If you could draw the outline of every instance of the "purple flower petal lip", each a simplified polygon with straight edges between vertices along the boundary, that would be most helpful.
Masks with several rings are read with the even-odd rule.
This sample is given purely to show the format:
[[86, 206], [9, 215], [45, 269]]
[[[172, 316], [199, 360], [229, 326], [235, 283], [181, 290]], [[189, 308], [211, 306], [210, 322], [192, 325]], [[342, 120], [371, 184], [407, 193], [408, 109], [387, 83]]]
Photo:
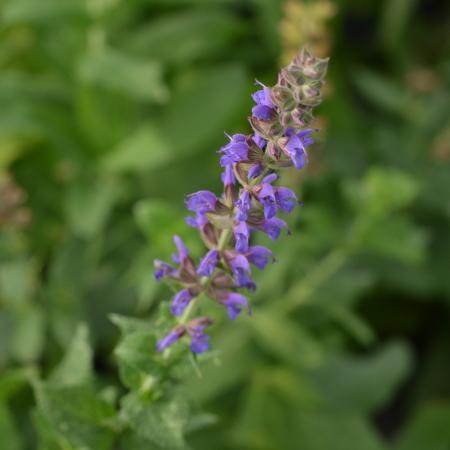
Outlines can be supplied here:
[[226, 165], [225, 168], [224, 172], [221, 174], [221, 178], [224, 185], [225, 186], [231, 185], [235, 185], [236, 181], [235, 175], [234, 174], [232, 165], [230, 164], [231, 165]]
[[161, 352], [168, 347], [180, 339], [180, 337], [185, 333], [185, 329], [182, 325], [181, 327], [177, 327], [174, 329], [167, 335], [162, 339], [157, 342], [157, 352]]
[[216, 203], [217, 199], [215, 194], [209, 191], [198, 191], [187, 196], [186, 203], [187, 209], [194, 212], [202, 213], [214, 210]]
[[239, 314], [243, 308], [250, 308], [247, 299], [242, 295], [238, 293], [232, 292], [228, 292], [226, 296], [220, 302], [227, 307], [228, 313], [228, 317], [232, 320], [236, 319]]
[[253, 141], [260, 149], [264, 149], [267, 143], [267, 142], [263, 137], [256, 133], [255, 133], [253, 137], [252, 138]]
[[154, 273], [154, 278], [155, 276], [156, 281], [160, 281], [163, 277], [170, 276], [174, 276], [177, 274], [177, 270], [174, 267], [167, 263], [163, 261], [159, 260], [155, 260], [154, 263], [156, 270]]
[[244, 161], [248, 159], [248, 155], [249, 147], [246, 141], [246, 136], [241, 134], [236, 134], [230, 137], [230, 142], [226, 145], [221, 148], [218, 152], [224, 154], [220, 159], [221, 166], [225, 167], [234, 163]]
[[312, 133], [313, 130], [311, 129], [305, 129], [307, 130], [302, 130], [298, 132], [297, 133], [297, 137], [302, 140], [305, 146], [305, 147], [310, 145], [314, 143], [314, 140], [308, 136]]
[[287, 223], [284, 221], [276, 217], [272, 217], [274, 218], [264, 220], [263, 224], [259, 228], [268, 235], [272, 240], [276, 240], [279, 236], [281, 232], [281, 229], [288, 229]]
[[189, 257], [189, 252], [188, 250], [179, 236], [175, 235], [173, 238], [173, 240], [178, 250], [178, 255], [174, 254], [172, 258], [176, 263], [180, 263], [185, 259]]
[[192, 352], [197, 353], [201, 353], [207, 351], [209, 347], [209, 336], [205, 334], [205, 329], [213, 323], [209, 318], [205, 317], [199, 317], [190, 321], [186, 327], [187, 331], [191, 337], [191, 343], [190, 347]]
[[298, 169], [303, 168], [306, 164], [307, 160], [306, 147], [310, 145], [314, 142], [309, 136], [312, 131], [311, 129], [303, 130], [300, 131], [295, 134], [293, 129], [289, 128], [286, 132], [286, 136], [290, 137], [286, 145], [286, 149], [294, 165]]
[[251, 278], [246, 275], [250, 273], [250, 267], [249, 263], [247, 259], [244, 255], [236, 254], [228, 260], [228, 262], [232, 272], [237, 286], [254, 290], [256, 286]]
[[262, 83], [257, 80], [256, 79], [256, 84], [260, 85], [263, 89], [256, 91], [252, 96], [253, 100], [258, 104], [263, 104], [273, 108], [275, 106], [274, 105], [271, 99], [271, 89]]
[[171, 310], [172, 314], [176, 316], [180, 316], [188, 305], [192, 299], [192, 296], [188, 288], [184, 289], [183, 289], [176, 294], [172, 301], [171, 306]]
[[235, 216], [235, 219], [239, 221], [243, 221], [247, 220], [248, 216], [248, 212], [250, 211], [251, 207], [251, 200], [250, 193], [246, 190], [244, 189], [241, 194], [239, 198], [235, 203], [236, 208], [237, 208]]
[[271, 174], [270, 174], [265, 177], [264, 176], [263, 183], [265, 183], [270, 184], [277, 180], [278, 178], [277, 174], [273, 173]]
[[270, 174], [264, 178], [262, 183], [260, 186], [261, 188], [258, 194], [259, 201], [260, 201], [264, 208], [264, 215], [267, 220], [275, 216], [277, 211], [276, 201], [274, 189], [271, 184], [273, 182], [277, 179], [277, 174]]
[[261, 120], [270, 120], [272, 115], [274, 112], [274, 105], [271, 99], [270, 94], [272, 90], [258, 81], [256, 83], [263, 87], [263, 89], [259, 90], [252, 94], [252, 97], [256, 104], [252, 109], [252, 114], [256, 117]]
[[246, 223], [242, 221], [234, 228], [234, 234], [236, 242], [235, 247], [236, 251], [242, 253], [246, 252], [248, 249], [248, 245], [250, 233], [249, 229]]
[[275, 187], [275, 194], [276, 202], [278, 207], [285, 212], [290, 213], [295, 207], [295, 202], [300, 203], [297, 198], [297, 197], [293, 191], [285, 187]]
[[273, 263], [275, 260], [272, 251], [262, 246], [251, 246], [248, 251], [247, 257], [249, 261], [260, 269], [263, 270], [271, 258]]
[[307, 157], [303, 142], [297, 135], [292, 135], [289, 139], [286, 145], [286, 149], [294, 165], [297, 169], [301, 169], [305, 166]]
[[202, 353], [208, 350], [209, 348], [209, 341], [210, 337], [209, 336], [205, 334], [201, 334], [201, 335], [193, 337], [191, 343], [190, 347], [191, 351], [198, 354], [198, 353]]
[[190, 216], [186, 217], [185, 222], [190, 226], [194, 228], [201, 228], [208, 223], [208, 219], [204, 213], [197, 212], [195, 218]]
[[252, 115], [261, 120], [265, 120], [266, 121], [270, 120], [272, 116], [273, 110], [272, 108], [266, 105], [260, 104], [258, 104], [252, 108]]
[[249, 179], [253, 179], [257, 177], [263, 172], [263, 168], [262, 164], [258, 163], [256, 163], [249, 168], [248, 175]]
[[208, 252], [202, 259], [197, 270], [197, 273], [202, 276], [210, 277], [213, 273], [215, 269], [219, 259], [219, 252], [213, 249]]

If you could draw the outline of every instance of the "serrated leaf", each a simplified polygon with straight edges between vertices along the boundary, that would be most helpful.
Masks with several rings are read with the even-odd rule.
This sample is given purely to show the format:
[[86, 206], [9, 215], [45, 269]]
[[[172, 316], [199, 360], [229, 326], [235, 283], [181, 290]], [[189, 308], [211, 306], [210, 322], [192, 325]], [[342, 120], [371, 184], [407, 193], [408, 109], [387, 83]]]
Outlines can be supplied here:
[[148, 331], [152, 326], [149, 321], [132, 317], [123, 316], [118, 314], [110, 314], [110, 319], [119, 329], [123, 335], [134, 332], [139, 331]]
[[112, 423], [114, 419], [114, 410], [110, 404], [101, 400], [92, 388], [80, 385], [58, 386], [50, 382], [43, 382], [35, 380], [33, 384], [38, 410], [46, 429], [45, 436], [52, 436], [52, 440], [63, 444], [61, 448], [96, 450], [110, 450], [114, 437], [112, 429]]
[[156, 340], [154, 331], [146, 330], [141, 330], [128, 333], [124, 336], [115, 350], [115, 354], [118, 360], [120, 377], [125, 385], [142, 393], [146, 393], [153, 390], [158, 383], [163, 371], [155, 356], [156, 350]]
[[129, 393], [122, 401], [121, 416], [132, 428], [137, 434], [162, 450], [183, 450], [187, 449], [183, 434], [183, 431], [188, 419], [189, 410], [187, 403], [180, 398], [173, 399], [173, 400], [153, 402], [144, 400], [133, 393]]

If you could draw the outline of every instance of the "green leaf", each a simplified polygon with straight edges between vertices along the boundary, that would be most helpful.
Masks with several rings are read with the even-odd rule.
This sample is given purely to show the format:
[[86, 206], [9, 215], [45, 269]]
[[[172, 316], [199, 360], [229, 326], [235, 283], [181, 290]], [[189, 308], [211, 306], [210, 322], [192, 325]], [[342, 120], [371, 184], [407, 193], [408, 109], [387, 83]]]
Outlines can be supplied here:
[[92, 237], [100, 232], [106, 224], [110, 214], [113, 208], [120, 198], [123, 191], [121, 183], [117, 178], [110, 176], [100, 176], [87, 176], [79, 179], [71, 185], [65, 205], [67, 220], [75, 235], [87, 238]]
[[115, 350], [115, 354], [118, 360], [119, 366], [119, 372], [123, 383], [131, 389], [137, 390], [144, 394], [151, 391], [157, 387], [163, 372], [155, 355], [156, 351], [156, 339], [153, 330], [144, 330], [128, 333], [124, 336]]
[[[286, 450], [357, 450], [361, 449], [379, 450], [384, 449], [380, 439], [365, 419], [354, 412], [341, 411], [337, 414], [320, 407], [321, 403], [312, 404], [310, 399], [294, 392], [302, 387], [295, 375], [290, 376], [291, 380], [289, 385], [285, 387], [286, 374], [279, 380], [274, 379], [270, 370], [265, 374], [258, 370], [249, 384], [240, 406], [240, 413], [233, 428], [233, 435], [236, 447], [257, 450], [281, 449]], [[307, 389], [309, 395], [313, 392]]]
[[184, 428], [188, 421], [189, 413], [188, 405], [179, 397], [172, 400], [154, 402], [145, 400], [139, 397], [135, 393], [131, 393], [122, 399], [120, 415], [122, 419], [126, 421], [137, 434], [148, 441], [150, 445], [156, 445], [158, 449], [165, 450], [182, 450], [187, 449], [183, 434]]
[[416, 0], [392, 0], [383, 4], [384, 8], [383, 9], [382, 19], [380, 23], [380, 37], [382, 42], [392, 50], [401, 50], [405, 43], [405, 32], [409, 22], [414, 12], [417, 2]]
[[161, 102], [168, 98], [168, 92], [162, 78], [162, 68], [159, 62], [152, 60], [145, 60], [131, 57], [128, 55], [112, 49], [100, 49], [94, 52], [86, 54], [80, 63], [78, 70], [78, 74], [81, 81], [113, 90], [122, 92], [136, 100]]
[[14, 24], [23, 22], [38, 23], [50, 23], [56, 20], [65, 20], [70, 17], [83, 17], [85, 13], [85, 9], [84, 4], [75, 0], [44, 0], [40, 1], [38, 9], [34, 0], [13, 0], [6, 3], [2, 12], [3, 21], [7, 24]]
[[149, 124], [140, 126], [129, 134], [130, 135], [113, 148], [102, 160], [102, 165], [105, 170], [113, 172], [144, 172], [150, 170], [154, 170], [164, 166], [176, 157], [165, 137], [154, 125]]
[[172, 245], [171, 241], [166, 239], [168, 245], [164, 245], [164, 236], [177, 234], [185, 229], [186, 226], [179, 211], [174, 208], [168, 203], [164, 201], [150, 199], [152, 200], [141, 200], [135, 205], [134, 212], [135, 220], [142, 232], [152, 244], [156, 246], [158, 252], [164, 253], [168, 253]]
[[447, 403], [432, 403], [420, 408], [397, 440], [394, 450], [421, 450], [425, 449], [440, 450], [447, 450], [450, 446], [450, 430], [449, 426], [450, 420], [450, 405]]
[[400, 342], [392, 342], [373, 354], [365, 357], [358, 357], [346, 355], [338, 356], [331, 356], [329, 361], [323, 367], [311, 372], [312, 380], [321, 386], [325, 397], [336, 410], [341, 411], [371, 413], [381, 407], [389, 400], [409, 374], [412, 368], [412, 356], [409, 347]]
[[0, 403], [0, 429], [1, 443], [2, 447], [6, 450], [20, 450], [24, 448], [22, 440], [19, 431], [15, 425], [12, 417], [6, 406]]
[[320, 364], [323, 358], [323, 352], [321, 346], [306, 330], [286, 317], [280, 317], [275, 314], [259, 311], [248, 322], [252, 327], [257, 342], [261, 345], [268, 351], [299, 367], [314, 367]]
[[168, 104], [161, 121], [161, 131], [167, 139], [168, 147], [175, 157], [191, 155], [198, 152], [213, 140], [222, 134], [231, 118], [246, 104], [246, 97], [249, 84], [248, 78], [244, 69], [241, 65], [234, 64], [226, 66], [211, 68], [200, 72], [176, 91]]
[[426, 246], [428, 239], [426, 232], [408, 221], [406, 218], [399, 216], [394, 216], [383, 220], [378, 220], [371, 225], [366, 231], [362, 237], [361, 244], [364, 248], [380, 255], [395, 259], [408, 264], [419, 264], [425, 261], [426, 252]]
[[56, 441], [61, 446], [55, 448], [66, 448], [73, 449], [84, 448], [90, 450], [110, 450], [114, 437], [112, 426], [114, 418], [114, 410], [110, 404], [100, 399], [93, 389], [83, 385], [59, 386], [50, 382], [43, 382], [36, 380], [33, 384], [39, 413], [43, 419], [40, 423], [45, 426], [45, 436], [52, 436], [52, 441]]
[[0, 403], [7, 400], [11, 397], [25, 385], [33, 374], [33, 370], [25, 369], [14, 369], [10, 368], [2, 372], [0, 376]]
[[89, 335], [87, 325], [82, 323], [78, 325], [73, 338], [65, 354], [63, 359], [52, 373], [49, 381], [55, 385], [68, 386], [86, 384], [92, 380], [93, 372], [92, 363], [93, 353], [89, 341]]
[[196, 59], [202, 59], [221, 52], [229, 42], [239, 32], [238, 18], [224, 10], [199, 9], [195, 10], [185, 10], [181, 12], [167, 15], [153, 21], [140, 30], [136, 30], [124, 39], [125, 46], [131, 52], [141, 54], [147, 57], [180, 65]]
[[404, 172], [393, 169], [389, 169], [378, 167], [372, 167], [366, 174], [362, 180], [358, 182], [353, 181], [347, 181], [343, 183], [344, 193], [349, 201], [356, 209], [364, 214], [369, 214], [375, 217], [381, 217], [393, 211], [410, 206], [417, 196], [420, 190], [420, 185], [411, 175]]
[[45, 318], [43, 309], [38, 305], [30, 304], [14, 312], [16, 325], [11, 338], [11, 352], [15, 358], [23, 363], [37, 361], [43, 351], [45, 342]]
[[118, 314], [110, 314], [110, 320], [119, 328], [120, 332], [124, 335], [134, 332], [139, 331], [148, 331], [150, 326], [151, 326], [147, 320], [139, 319], [132, 317], [123, 316]]
[[414, 99], [403, 86], [387, 78], [366, 69], [362, 69], [353, 74], [353, 80], [359, 92], [377, 107], [384, 111], [409, 119], [417, 117], [420, 111], [419, 105], [414, 102]]
[[16, 307], [29, 301], [30, 301], [34, 290], [35, 276], [35, 266], [33, 261], [29, 259], [16, 259], [0, 264], [0, 290], [2, 302], [8, 304], [12, 307]]

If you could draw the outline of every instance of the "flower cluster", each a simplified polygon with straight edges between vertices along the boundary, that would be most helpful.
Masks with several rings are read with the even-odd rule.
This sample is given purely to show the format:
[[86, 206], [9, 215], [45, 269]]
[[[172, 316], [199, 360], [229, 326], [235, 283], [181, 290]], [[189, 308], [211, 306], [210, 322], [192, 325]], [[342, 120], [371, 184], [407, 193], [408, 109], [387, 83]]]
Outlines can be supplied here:
[[249, 120], [253, 130], [251, 135], [237, 134], [228, 137], [229, 142], [219, 150], [224, 190], [220, 197], [209, 191], [199, 191], [187, 196], [186, 207], [193, 214], [185, 220], [191, 226], [197, 228], [208, 250], [204, 257], [196, 264], [180, 237], [174, 236], [174, 242], [178, 251], [172, 258], [176, 266], [159, 260], [155, 261], [155, 276], [157, 280], [165, 279], [176, 284], [179, 289], [171, 302], [171, 313], [178, 318], [178, 325], [157, 343], [157, 350], [162, 351], [186, 335], [191, 337], [191, 350], [198, 354], [208, 349], [208, 337], [204, 331], [213, 322], [207, 317], [191, 318], [200, 295], [204, 294], [210, 299], [225, 307], [230, 319], [235, 319], [242, 310], [250, 310], [248, 300], [241, 292], [245, 290], [254, 291], [256, 287], [251, 275], [251, 264], [263, 270], [269, 261], [275, 261], [272, 252], [263, 246], [251, 245], [251, 235], [259, 230], [275, 241], [283, 229], [289, 232], [286, 222], [277, 216], [279, 212], [290, 213], [299, 202], [294, 192], [285, 187], [274, 185], [278, 178], [277, 171], [290, 166], [300, 169], [308, 162], [306, 149], [313, 141], [310, 136], [313, 130], [307, 128], [313, 119], [311, 110], [320, 103], [328, 60], [314, 57], [305, 49], [289, 65], [281, 70], [277, 83], [272, 89], [257, 82], [261, 89], [253, 94], [254, 106]]

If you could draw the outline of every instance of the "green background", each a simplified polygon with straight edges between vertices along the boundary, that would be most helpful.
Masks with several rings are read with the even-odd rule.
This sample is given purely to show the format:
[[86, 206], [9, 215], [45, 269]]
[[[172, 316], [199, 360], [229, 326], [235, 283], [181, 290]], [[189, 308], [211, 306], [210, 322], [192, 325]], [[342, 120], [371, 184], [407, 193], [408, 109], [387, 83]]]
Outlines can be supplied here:
[[322, 130], [310, 154], [311, 165], [301, 173], [288, 169], [282, 181], [296, 191], [305, 204], [288, 218], [293, 233], [272, 244], [259, 237], [258, 243], [271, 245], [279, 261], [256, 276], [258, 291], [251, 297], [253, 315], [228, 324], [222, 310], [209, 306], [205, 309], [217, 320], [211, 330], [213, 350], [197, 362], [183, 356], [184, 344], [179, 344], [169, 362], [154, 353], [155, 335], [171, 326], [166, 309], [171, 291], [154, 283], [151, 260], [170, 258], [172, 233], [181, 234], [197, 257], [204, 251], [193, 230], [184, 224], [184, 195], [200, 189], [220, 190], [217, 149], [226, 142], [223, 132], [247, 132], [254, 78], [274, 85], [283, 48], [279, 32], [283, 9], [279, 0], [0, 0], [0, 172], [7, 173], [26, 195], [16, 208], [29, 211], [32, 220], [21, 229], [13, 220], [0, 221], [0, 441], [2, 450], [177, 450], [189, 447], [200, 450], [450, 450], [450, 169], [450, 66], [449, 5], [436, 0], [338, 1], [336, 15], [329, 23], [330, 44], [329, 93], [317, 112]]

